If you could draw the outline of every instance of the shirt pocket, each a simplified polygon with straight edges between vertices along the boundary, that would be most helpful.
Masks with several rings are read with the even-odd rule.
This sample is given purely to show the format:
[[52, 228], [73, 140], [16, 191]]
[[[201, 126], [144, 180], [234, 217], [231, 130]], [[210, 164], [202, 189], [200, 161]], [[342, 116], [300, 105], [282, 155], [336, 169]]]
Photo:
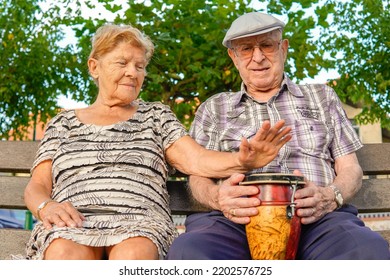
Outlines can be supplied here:
[[241, 141], [242, 136], [239, 128], [231, 127], [221, 132], [220, 133], [220, 137], [219, 141], [220, 151], [225, 151], [230, 152], [237, 151], [239, 148]]
[[329, 135], [327, 127], [324, 123], [314, 120], [300, 120], [295, 122], [295, 128], [297, 141], [299, 148], [302, 153], [319, 157], [327, 158], [325, 151], [326, 152], [329, 141]]
[[238, 151], [241, 143], [241, 139], [244, 137], [250, 141], [251, 137], [252, 139], [257, 132], [254, 127], [251, 127], [244, 124], [236, 124], [230, 126], [224, 130], [220, 132], [220, 145], [221, 151], [226, 151], [230, 152], [234, 151]]

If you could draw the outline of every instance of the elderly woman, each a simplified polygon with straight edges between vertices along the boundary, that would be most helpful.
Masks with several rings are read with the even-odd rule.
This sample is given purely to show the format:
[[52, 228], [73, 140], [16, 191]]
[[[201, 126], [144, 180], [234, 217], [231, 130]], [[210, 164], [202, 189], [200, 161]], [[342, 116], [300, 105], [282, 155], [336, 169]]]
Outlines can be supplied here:
[[166, 182], [170, 166], [185, 173], [208, 177], [225, 177], [237, 172], [245, 172], [253, 168], [263, 166], [272, 160], [282, 146], [291, 139], [290, 128], [286, 128], [283, 121], [271, 127], [269, 123], [265, 124], [250, 141], [243, 139], [238, 153], [225, 153], [206, 150], [189, 137], [185, 129], [168, 107], [158, 102], [145, 102], [137, 99], [146, 74], [146, 67], [154, 51], [154, 46], [148, 37], [132, 26], [105, 25], [98, 30], [94, 38], [88, 64], [90, 74], [98, 86], [97, 100], [89, 107], [76, 110], [67, 110], [60, 113], [49, 122], [32, 168], [32, 177], [25, 191], [25, 203], [39, 221], [34, 228], [27, 246], [27, 259], [162, 259], [177, 234], [170, 215]]

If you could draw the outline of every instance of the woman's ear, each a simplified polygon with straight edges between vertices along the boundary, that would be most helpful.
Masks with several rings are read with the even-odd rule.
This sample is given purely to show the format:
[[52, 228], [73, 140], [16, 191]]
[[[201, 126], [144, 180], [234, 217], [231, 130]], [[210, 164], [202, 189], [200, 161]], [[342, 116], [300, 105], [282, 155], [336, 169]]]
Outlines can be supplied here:
[[98, 60], [97, 60], [93, 58], [89, 58], [88, 61], [88, 66], [89, 72], [93, 79], [97, 80], [99, 76], [98, 69]]

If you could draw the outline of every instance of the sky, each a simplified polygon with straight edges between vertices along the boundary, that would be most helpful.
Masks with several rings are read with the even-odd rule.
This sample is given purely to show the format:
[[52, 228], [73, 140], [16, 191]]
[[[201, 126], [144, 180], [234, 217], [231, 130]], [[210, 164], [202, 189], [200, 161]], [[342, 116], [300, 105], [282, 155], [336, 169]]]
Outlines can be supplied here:
[[[330, 79], [336, 78], [340, 75], [335, 71], [321, 71], [316, 77], [312, 78], [303, 79], [302, 83], [326, 83]], [[58, 99], [58, 104], [62, 107], [68, 109], [85, 107], [88, 105], [82, 102], [77, 102], [63, 96]], [[113, 21], [116, 15], [108, 12], [100, 4], [100, 8], [93, 11], [95, 15], [98, 11], [108, 21]], [[67, 35], [68, 34], [63, 42], [63, 44], [75, 43], [76, 41], [72, 34], [71, 29], [67, 30], [69, 31], [65, 30]], [[251, 4], [252, 8], [259, 9], [266, 6], [264, 1], [253, 0]], [[47, 6], [56, 1], [54, 0], [47, 0], [43, 5], [43, 7]], [[280, 16], [279, 19], [286, 23], [287, 23], [287, 16]], [[83, 10], [86, 17], [89, 17], [88, 13], [90, 13], [86, 7]], [[120, 3], [124, 1], [118, 0], [116, 2]]]

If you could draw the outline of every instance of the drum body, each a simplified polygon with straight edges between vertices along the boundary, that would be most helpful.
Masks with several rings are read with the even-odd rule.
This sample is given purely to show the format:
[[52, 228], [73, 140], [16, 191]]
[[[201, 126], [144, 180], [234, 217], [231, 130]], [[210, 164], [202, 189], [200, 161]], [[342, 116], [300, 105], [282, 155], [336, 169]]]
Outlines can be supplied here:
[[265, 173], [261, 174], [256, 174], [248, 175], [240, 185], [254, 185], [259, 188], [259, 192], [256, 196], [261, 200], [261, 204], [258, 208], [259, 212], [257, 216], [251, 217], [250, 223], [246, 225], [246, 232], [252, 259], [261, 260], [272, 260], [295, 259], [301, 227], [300, 220], [295, 212], [294, 195], [296, 190], [305, 184], [303, 177], [289, 174], [271, 173]]

